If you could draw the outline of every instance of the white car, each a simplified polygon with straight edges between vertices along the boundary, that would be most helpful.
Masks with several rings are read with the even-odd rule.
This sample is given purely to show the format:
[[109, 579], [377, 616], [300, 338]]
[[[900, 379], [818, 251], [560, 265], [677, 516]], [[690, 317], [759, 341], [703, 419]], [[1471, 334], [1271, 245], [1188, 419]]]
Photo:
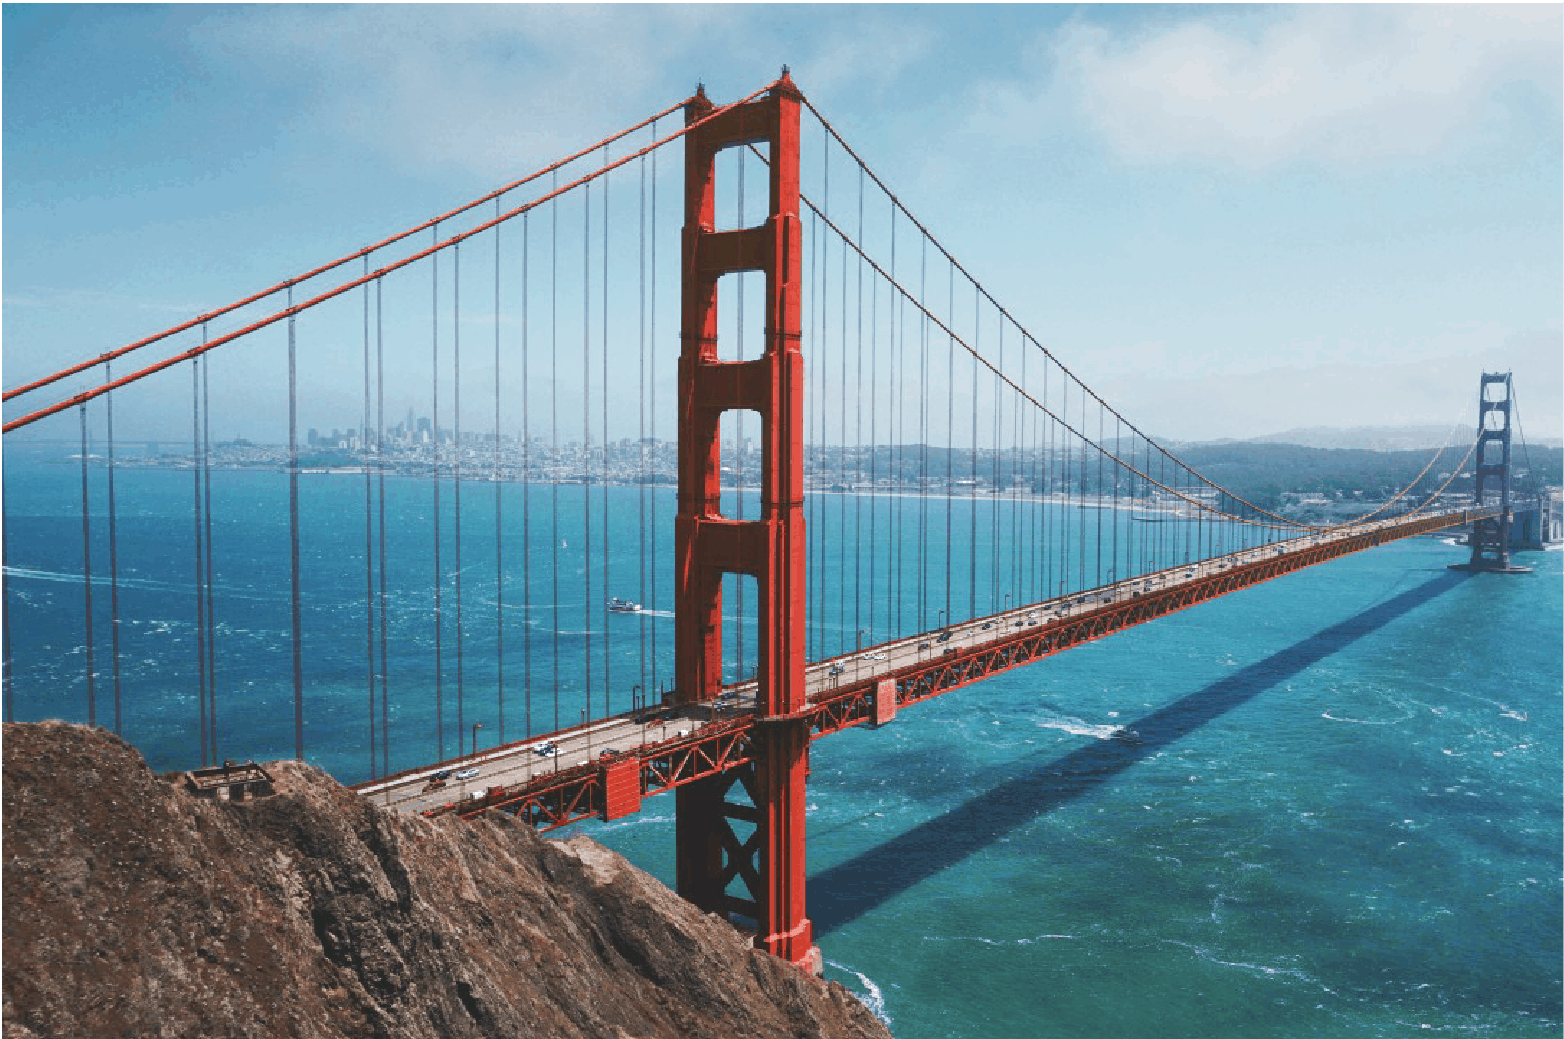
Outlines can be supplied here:
[[454, 774], [454, 778], [458, 780], [466, 780], [478, 777], [481, 770], [475, 767], [465, 769], [458, 771]]

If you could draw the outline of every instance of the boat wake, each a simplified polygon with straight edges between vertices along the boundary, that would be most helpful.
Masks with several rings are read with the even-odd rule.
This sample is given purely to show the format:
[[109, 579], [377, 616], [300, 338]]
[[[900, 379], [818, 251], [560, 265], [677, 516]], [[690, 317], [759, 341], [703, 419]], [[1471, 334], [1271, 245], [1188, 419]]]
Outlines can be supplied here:
[[1127, 731], [1123, 726], [1112, 724], [1094, 724], [1078, 718], [1064, 716], [1037, 721], [1038, 727], [1063, 731], [1072, 735], [1085, 736], [1103, 740], [1112, 739]]

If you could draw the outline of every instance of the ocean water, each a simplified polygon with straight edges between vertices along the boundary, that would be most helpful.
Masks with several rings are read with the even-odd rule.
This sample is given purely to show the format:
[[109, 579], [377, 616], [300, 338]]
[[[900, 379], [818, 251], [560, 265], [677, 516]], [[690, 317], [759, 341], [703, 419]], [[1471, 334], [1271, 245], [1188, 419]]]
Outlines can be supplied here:
[[[1432, 538], [1385, 546], [1236, 593], [906, 710], [884, 729], [847, 731], [813, 745], [809, 803], [809, 907], [828, 969], [906, 1039], [1113, 1036], [1357, 1037], [1557, 1035], [1560, 1014], [1564, 552], [1525, 553], [1532, 575], [1465, 575], [1445, 569], [1465, 554]], [[659, 538], [672, 535], [668, 490], [503, 487], [504, 559], [476, 533], [464, 542], [461, 638], [456, 637], [454, 544], [442, 544], [442, 611], [434, 624], [428, 481], [387, 480], [387, 657], [390, 675], [382, 755], [393, 769], [457, 752], [457, 737], [481, 722], [483, 744], [547, 729], [629, 706], [631, 695], [667, 682], [671, 649], [671, 552], [650, 553], [641, 503], [659, 503]], [[118, 482], [122, 729], [156, 768], [189, 767], [198, 742], [196, 595], [191, 546], [191, 473], [122, 469]], [[212, 477], [217, 739], [221, 756], [286, 756], [293, 750], [286, 510], [278, 474], [227, 472]], [[8, 448], [5, 489], [8, 638], [12, 657], [11, 716], [86, 718], [79, 468], [56, 457], [16, 457]], [[350, 783], [368, 776], [367, 608], [362, 480], [338, 476], [302, 480], [307, 757]], [[860, 626], [887, 635], [935, 612], [946, 564], [974, 601], [1018, 593], [1012, 578], [964, 572], [955, 560], [923, 560], [924, 579], [888, 580], [862, 613], [841, 607], [848, 578], [821, 593], [813, 651], [849, 649]], [[673, 801], [657, 796], [630, 819], [578, 826], [671, 883]], [[99, 724], [112, 723], [102, 472], [93, 471], [94, 706]], [[492, 523], [493, 488], [465, 484], [464, 524]], [[604, 592], [648, 603], [651, 614], [604, 617]], [[845, 531], [852, 499], [821, 502], [816, 522]], [[753, 633], [733, 623], [729, 661], [753, 660]], [[581, 554], [588, 520], [610, 551], [595, 560]], [[493, 648], [505, 627], [504, 715]], [[1137, 730], [1139, 743], [1108, 738], [1121, 725]]]
[[[1530, 553], [1531, 576], [1464, 575], [1444, 569], [1461, 551], [1426, 538], [1348, 557], [1188, 610], [910, 709], [880, 731], [853, 730], [813, 745], [809, 817], [809, 906], [830, 976], [858, 994], [903, 1039], [1009, 1039], [1013, 1037], [1262, 1037], [1553, 1036], [1561, 1029], [1561, 553]], [[586, 829], [667, 880], [672, 878], [672, 808], [652, 800], [639, 817]], [[1141, 733], [1139, 745], [1107, 738], [1121, 724]]]

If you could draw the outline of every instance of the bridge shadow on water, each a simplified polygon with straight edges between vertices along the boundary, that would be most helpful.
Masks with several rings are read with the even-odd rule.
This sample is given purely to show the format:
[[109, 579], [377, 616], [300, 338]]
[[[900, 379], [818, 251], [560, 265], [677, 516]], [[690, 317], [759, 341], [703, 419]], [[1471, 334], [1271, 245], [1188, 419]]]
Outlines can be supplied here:
[[1126, 725], [1139, 737], [1102, 739], [986, 790], [958, 806], [889, 841], [822, 871], [808, 880], [809, 913], [819, 936], [858, 918], [925, 879], [961, 861], [1033, 819], [1062, 806], [1143, 759], [1155, 754], [1179, 739], [1447, 591], [1470, 575], [1442, 569], [1435, 577]]

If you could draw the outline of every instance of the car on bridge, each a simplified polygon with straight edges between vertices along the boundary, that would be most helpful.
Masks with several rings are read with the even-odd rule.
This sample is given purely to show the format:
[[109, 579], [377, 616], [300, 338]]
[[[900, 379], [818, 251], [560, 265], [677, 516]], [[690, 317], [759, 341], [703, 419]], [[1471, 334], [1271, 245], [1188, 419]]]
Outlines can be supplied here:
[[839, 676], [845, 672], [845, 668], [840, 664], [833, 664], [828, 671], [829, 675], [834, 676]]
[[480, 775], [480, 769], [473, 767], [458, 771], [454, 774], [454, 778], [460, 781], [464, 781], [470, 779], [475, 778]]
[[557, 755], [558, 750], [555, 744], [551, 742], [548, 742], [534, 747], [534, 753], [541, 757], [549, 758]]

